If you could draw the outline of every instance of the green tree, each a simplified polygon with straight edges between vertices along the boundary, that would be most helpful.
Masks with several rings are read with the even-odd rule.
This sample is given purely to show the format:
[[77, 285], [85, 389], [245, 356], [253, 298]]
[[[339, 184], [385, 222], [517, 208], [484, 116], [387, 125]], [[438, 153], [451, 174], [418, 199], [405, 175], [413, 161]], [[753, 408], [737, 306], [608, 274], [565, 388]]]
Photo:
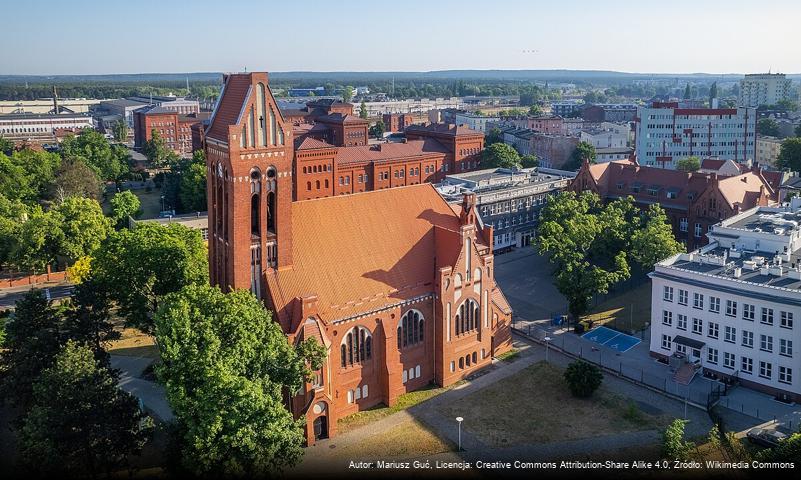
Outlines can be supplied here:
[[3, 350], [0, 350], [0, 385], [2, 389], [3, 397], [26, 410], [30, 403], [34, 383], [43, 371], [50, 367], [62, 344], [62, 335], [58, 310], [49, 303], [41, 290], [32, 289], [16, 302], [15, 313], [5, 322], [6, 337]]
[[368, 112], [366, 104], [363, 100], [360, 106], [359, 117], [363, 119], [367, 119], [368, 117]]
[[684, 440], [684, 436], [686, 420], [676, 419], [666, 428], [663, 434], [662, 453], [662, 457], [668, 460], [678, 460], [683, 461], [690, 460], [692, 455], [696, 450], [696, 445], [692, 442]]
[[537, 246], [540, 252], [548, 254], [551, 262], [555, 264], [554, 278], [557, 289], [567, 298], [569, 312], [576, 318], [588, 310], [592, 296], [597, 293], [607, 293], [611, 286], [631, 276], [631, 260], [637, 262], [642, 270], [651, 270], [654, 258], [661, 259], [681, 251], [681, 245], [673, 239], [663, 211], [656, 205], [643, 212], [636, 207], [631, 197], [616, 200], [603, 207], [598, 196], [590, 192], [583, 192], [578, 195], [572, 192], [563, 192], [550, 199], [540, 214], [540, 226]]
[[684, 91], [683, 98], [684, 99], [690, 99], [692, 98], [690, 85], [691, 84], [687, 83]]
[[563, 375], [569, 389], [574, 396], [582, 398], [590, 397], [600, 386], [603, 380], [603, 375], [599, 367], [583, 361], [578, 360], [569, 364]]
[[777, 159], [777, 167], [784, 169], [789, 169], [796, 172], [801, 171], [801, 137], [795, 137], [786, 139], [782, 142], [779, 155]]
[[537, 105], [531, 105], [528, 111], [528, 116], [538, 117], [542, 116], [544, 113], [541, 107]]
[[712, 107], [713, 99], [717, 98], [718, 96], [718, 91], [717, 82], [713, 82], [710, 88], [709, 95], [709, 104], [710, 108]]
[[117, 142], [123, 142], [127, 141], [129, 129], [127, 123], [124, 119], [119, 119], [112, 127], [113, 136]]
[[80, 158], [104, 180], [117, 180], [128, 171], [128, 162], [129, 156], [127, 150], [124, 146], [116, 145], [112, 146], [102, 134], [86, 127], [79, 135], [65, 138], [61, 146], [61, 153], [64, 158]]
[[779, 135], [779, 128], [778, 124], [774, 119], [770, 118], [761, 118], [757, 123], [757, 133], [762, 136], [774, 136], [774, 137]]
[[49, 188], [49, 197], [59, 203], [65, 201], [67, 197], [72, 196], [85, 197], [96, 200], [100, 200], [103, 188], [103, 182], [98, 176], [95, 170], [87, 166], [85, 162], [80, 158], [66, 158], [55, 173], [55, 177]]
[[567, 170], [578, 170], [582, 165], [585, 160], [591, 164], [594, 164], [597, 156], [595, 147], [591, 144], [582, 140], [577, 145], [575, 149], [572, 153], [569, 162], [563, 167]]
[[700, 170], [701, 166], [701, 161], [699, 157], [695, 156], [691, 156], [681, 159], [676, 162], [676, 169], [682, 171], [687, 172], [691, 172]]
[[521, 163], [523, 168], [534, 168], [539, 166], [539, 160], [537, 156], [533, 154], [529, 154], [521, 156]]
[[780, 443], [780, 445], [772, 449], [766, 449], [762, 450], [756, 454], [756, 460], [763, 462], [794, 462], [797, 466], [801, 461], [801, 433], [796, 432]]
[[128, 227], [128, 217], [136, 218], [141, 215], [142, 211], [140, 207], [141, 205], [139, 198], [132, 191], [124, 191], [115, 194], [110, 200], [111, 210], [111, 220], [117, 229]]
[[352, 86], [348, 85], [342, 89], [343, 102], [347, 103], [350, 102], [353, 97], [354, 89]]
[[192, 160], [182, 166], [180, 174], [179, 193], [181, 211], [193, 211], [195, 212], [207, 210], [207, 189], [206, 166], [205, 154], [203, 150], [198, 150], [193, 153]]
[[503, 143], [503, 135], [500, 129], [494, 126], [485, 136], [485, 147], [489, 146], [496, 143]]
[[66, 257], [69, 264], [82, 257], [92, 255], [109, 233], [111, 228], [109, 219], [104, 216], [101, 205], [95, 200], [82, 197], [68, 197], [65, 201], [56, 207], [51, 213], [57, 215], [63, 234], [58, 250], [59, 255]]
[[63, 317], [62, 329], [67, 337], [86, 345], [92, 349], [97, 359], [102, 360], [108, 359], [107, 348], [110, 342], [120, 338], [120, 332], [115, 330], [111, 318], [110, 307], [111, 301], [107, 292], [103, 285], [90, 277], [84, 281], [76, 285], [73, 295], [66, 305]]
[[55, 265], [64, 243], [64, 235], [60, 216], [52, 211], [45, 212], [38, 205], [30, 208], [26, 218], [19, 227], [19, 233], [10, 256], [10, 260], [17, 268], [37, 273], [41, 273], [45, 271], [48, 265]]
[[179, 290], [186, 285], [208, 283], [208, 269], [207, 250], [199, 232], [177, 224], [161, 225], [147, 222], [138, 224], [135, 229], [112, 232], [96, 253], [92, 262], [93, 278], [108, 291], [109, 297], [119, 308], [119, 313], [128, 323], [148, 332], [152, 331], [153, 323], [152, 316], [156, 311], [163, 296]]
[[167, 147], [166, 141], [162, 138], [160, 133], [154, 128], [151, 133], [151, 138], [144, 143], [143, 150], [144, 154], [152, 165], [156, 167], [167, 167], [175, 163], [180, 159], [176, 153], [171, 149]]
[[216, 287], [205, 285], [191, 285], [165, 297], [155, 319], [155, 331], [163, 362], [157, 369], [158, 378], [164, 385], [178, 424], [179, 446], [183, 466], [196, 474], [247, 476], [262, 476], [296, 464], [302, 456], [302, 420], [295, 420], [285, 406], [284, 393], [295, 394], [309, 378], [311, 373], [322, 366], [326, 350], [312, 338], [294, 346], [289, 344], [278, 323], [272, 320], [270, 312], [249, 292], [240, 289], [225, 295]]
[[12, 141], [0, 135], [0, 153], [7, 155], [11, 155], [15, 147], [15, 143]]
[[23, 222], [27, 220], [29, 208], [19, 200], [10, 200], [0, 193], [0, 265], [10, 262], [19, 242]]
[[521, 168], [522, 166], [520, 155], [513, 147], [504, 143], [494, 143], [484, 148], [481, 157], [481, 168]]
[[128, 455], [139, 453], [150, 434], [152, 426], [145, 414], [140, 411], [136, 398], [118, 388], [118, 375], [95, 359], [91, 349], [70, 340], [55, 358], [51, 367], [45, 369], [33, 386], [32, 406], [25, 418], [20, 433], [20, 453], [25, 464], [37, 472], [53, 474], [86, 475], [108, 474], [125, 463]]
[[386, 128], [384, 123], [380, 118], [374, 125], [370, 127], [370, 135], [376, 138], [383, 138]]

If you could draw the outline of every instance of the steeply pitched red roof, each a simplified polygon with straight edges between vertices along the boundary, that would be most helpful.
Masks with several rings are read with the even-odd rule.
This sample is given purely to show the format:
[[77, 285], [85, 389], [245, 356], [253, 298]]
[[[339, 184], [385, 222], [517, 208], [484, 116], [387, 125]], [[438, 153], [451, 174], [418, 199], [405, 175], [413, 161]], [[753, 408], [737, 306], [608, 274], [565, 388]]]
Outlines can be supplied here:
[[332, 145], [326, 142], [314, 138], [312, 137], [306, 136], [301, 138], [296, 139], [295, 144], [295, 150], [303, 150], [325, 148], [337, 148]]
[[228, 142], [228, 126], [236, 124], [244, 103], [247, 99], [252, 83], [251, 74], [238, 73], [229, 75], [225, 84], [222, 95], [216, 108], [210, 125], [206, 133], [207, 138], [212, 138], [224, 142]]
[[388, 142], [375, 145], [344, 147], [339, 148], [335, 161], [339, 163], [347, 163], [363, 161], [371, 161], [375, 162], [382, 161], [426, 155], [434, 153], [439, 154], [446, 154], [450, 151], [435, 139], [426, 138], [421, 140], [410, 140], [405, 143]]
[[[267, 272], [266, 276], [274, 306], [285, 321], [291, 313], [287, 308], [295, 298], [316, 293], [318, 312], [323, 320], [332, 321], [386, 306], [433, 291], [436, 249], [435, 228], [458, 232], [460, 221], [448, 204], [429, 183], [297, 202], [292, 203], [293, 266], [285, 270]], [[460, 246], [458, 239], [451, 248], [458, 250]]]

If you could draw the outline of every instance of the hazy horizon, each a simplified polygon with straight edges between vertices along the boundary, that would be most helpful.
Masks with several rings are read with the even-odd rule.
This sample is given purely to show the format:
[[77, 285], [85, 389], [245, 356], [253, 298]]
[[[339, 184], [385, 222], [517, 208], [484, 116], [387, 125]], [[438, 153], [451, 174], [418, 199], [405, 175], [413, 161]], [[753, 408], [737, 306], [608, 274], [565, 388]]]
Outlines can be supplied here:
[[65, 4], [51, 0], [10, 3], [4, 10], [10, 20], [0, 33], [4, 45], [13, 47], [0, 49], [0, 74], [46, 76], [243, 71], [300, 72], [402, 72], [421, 73], [446, 70], [575, 70], [666, 75], [710, 74], [718, 75], [768, 72], [801, 73], [801, 33], [796, 24], [801, 15], [801, 1], [777, 0], [758, 3], [741, 0], [675, 0], [668, 5], [653, 1], [613, 0], [600, 4], [586, 0], [568, 0], [556, 3], [503, 0], [491, 4], [472, 0], [406, 1], [397, 7], [356, 0], [337, 5], [315, 0], [294, 4], [246, 0], [234, 0], [223, 4], [209, 0], [173, 1], [140, 0], [137, 4], [78, 0]]

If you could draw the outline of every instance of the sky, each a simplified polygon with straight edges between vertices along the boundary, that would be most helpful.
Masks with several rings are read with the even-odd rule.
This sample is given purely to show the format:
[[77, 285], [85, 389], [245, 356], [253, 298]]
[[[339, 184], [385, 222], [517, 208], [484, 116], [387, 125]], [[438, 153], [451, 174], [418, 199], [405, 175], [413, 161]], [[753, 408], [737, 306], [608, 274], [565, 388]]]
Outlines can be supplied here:
[[29, 74], [33, 75], [249, 71], [423, 71], [457, 69], [553, 69], [608, 70], [645, 73], [744, 73], [767, 72], [801, 73], [801, 1], [797, 0], [527, 0], [338, 0], [135, 0], [11, 0], [3, 6], [4, 25], [0, 29], [0, 75]]

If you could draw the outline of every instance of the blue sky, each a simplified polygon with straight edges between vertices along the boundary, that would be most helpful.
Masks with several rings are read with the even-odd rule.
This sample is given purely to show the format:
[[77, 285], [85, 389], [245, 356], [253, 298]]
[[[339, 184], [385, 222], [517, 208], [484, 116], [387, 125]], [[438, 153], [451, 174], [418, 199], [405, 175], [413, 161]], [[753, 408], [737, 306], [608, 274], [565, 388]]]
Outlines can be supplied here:
[[3, 6], [4, 23], [0, 31], [0, 74], [81, 74], [257, 70], [366, 71], [421, 71], [451, 69], [597, 69], [636, 72], [709, 73], [743, 73], [769, 70], [801, 74], [801, 1], [797, 0], [595, 0], [479, 0], [307, 1], [239, 0], [104, 0], [11, 0]]

